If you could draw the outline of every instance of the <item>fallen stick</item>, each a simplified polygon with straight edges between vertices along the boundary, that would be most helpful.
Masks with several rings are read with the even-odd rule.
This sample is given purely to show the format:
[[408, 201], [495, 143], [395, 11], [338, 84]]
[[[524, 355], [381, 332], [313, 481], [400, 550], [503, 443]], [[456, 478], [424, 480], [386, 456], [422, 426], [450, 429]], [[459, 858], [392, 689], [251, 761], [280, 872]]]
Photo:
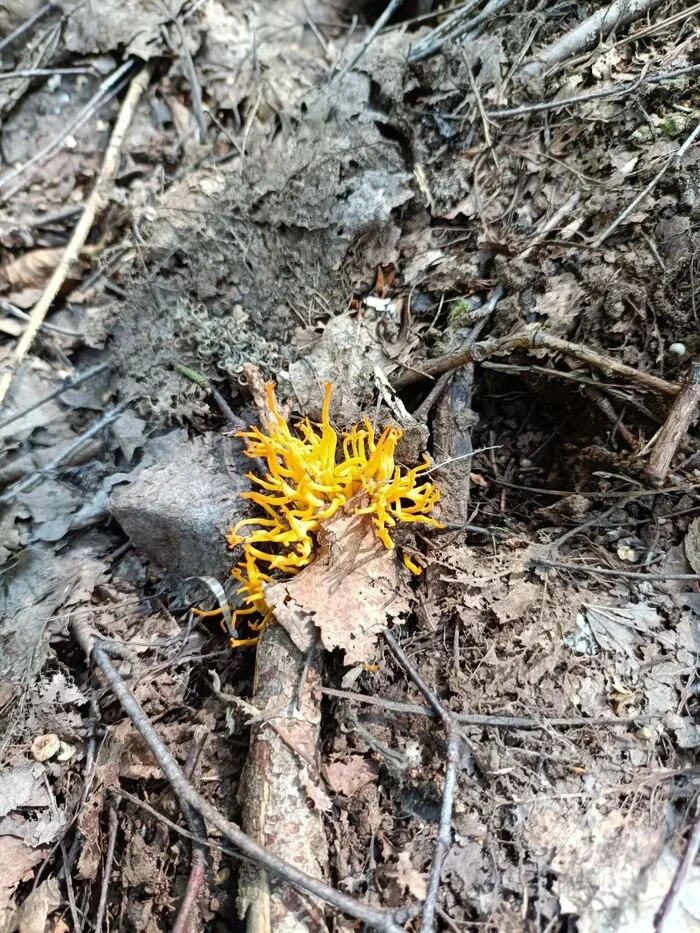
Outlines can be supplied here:
[[84, 210], [59, 263], [41, 297], [31, 312], [29, 322], [0, 378], [0, 405], [5, 398], [12, 382], [14, 374], [30, 348], [54, 300], [62, 287], [71, 265], [76, 259], [87, 238], [96, 216], [107, 205], [107, 192], [117, 168], [123, 140], [138, 101], [148, 85], [151, 74], [151, 66], [145, 66], [132, 80], [123, 102], [109, 142], [101, 170], [96, 183], [85, 205]]
[[695, 819], [691, 833], [687, 842], [684, 854], [677, 867], [671, 886], [654, 918], [654, 933], [664, 933], [671, 928], [668, 922], [672, 917], [677, 902], [700, 849], [700, 814]]
[[671, 462], [680, 444], [697, 415], [700, 402], [700, 362], [693, 362], [691, 366], [688, 381], [678, 394], [662, 428], [645, 469], [645, 475], [652, 484], [659, 486], [665, 481]]
[[240, 853], [300, 890], [305, 891], [334, 907], [374, 928], [387, 933], [404, 933], [401, 925], [416, 914], [412, 907], [391, 911], [374, 908], [305, 873], [272, 853], [249, 837], [235, 824], [226, 819], [217, 809], [196, 791], [169, 750], [156, 731], [103, 648], [94, 638], [85, 621], [74, 616], [71, 625], [72, 634], [87, 656], [99, 667], [112, 691], [151, 751], [181, 804], [189, 805], [221, 833]]
[[[254, 686], [254, 701], [260, 721], [252, 727], [249, 750], [240, 783], [241, 824], [247, 835], [316, 879], [327, 880], [330, 874], [329, 854], [321, 807], [309, 805], [309, 792], [319, 781], [317, 757], [321, 722], [320, 689], [320, 652], [316, 646], [307, 658], [297, 649], [282, 626], [272, 624], [262, 635], [256, 651]], [[259, 866], [247, 865], [242, 868], [238, 884], [238, 912], [249, 933], [263, 933], [284, 928], [285, 933], [324, 933], [328, 930], [319, 901], [281, 882]]]
[[606, 36], [616, 28], [627, 25], [661, 4], [665, 0], [616, 0], [611, 4], [600, 9], [548, 47], [541, 51], [534, 62], [527, 63], [520, 71], [521, 78], [529, 78], [541, 75], [550, 68], [587, 49]]
[[690, 147], [700, 135], [700, 122], [686, 139], [679, 149], [668, 158], [661, 168], [648, 184], [627, 206], [618, 216], [591, 244], [593, 249], [599, 248], [620, 225], [653, 190], [672, 164], [680, 162]]
[[466, 750], [470, 749], [468, 741], [461, 736], [458, 722], [453, 714], [443, 706], [435, 693], [426, 683], [390, 631], [386, 630], [383, 636], [398, 662], [423, 695], [436, 717], [440, 719], [446, 734], [447, 742], [446, 768], [439, 825], [430, 872], [426, 898], [421, 919], [420, 933], [432, 933], [443, 863], [448, 853], [452, 839], [452, 817], [457, 775], [462, 749]]
[[457, 352], [436, 359], [420, 361], [421, 370], [416, 367], [392, 379], [393, 388], [400, 389], [426, 378], [434, 377], [472, 362], [480, 362], [495, 355], [517, 349], [545, 349], [563, 354], [584, 363], [607, 374], [614, 373], [632, 382], [662, 394], [676, 396], [681, 390], [681, 386], [636, 369], [598, 351], [548, 334], [538, 323], [525, 326], [522, 330], [503, 338], [489, 338]]
[[466, 19], [466, 14], [472, 10], [475, 4], [469, 2], [463, 7], [454, 12], [448, 19], [414, 47], [407, 56], [409, 62], [414, 63], [422, 61], [439, 51], [446, 42], [455, 41], [464, 37], [465, 41], [469, 39], [469, 33], [482, 24], [491, 16], [498, 12], [509, 4], [512, 0], [489, 0], [482, 12], [470, 19]]

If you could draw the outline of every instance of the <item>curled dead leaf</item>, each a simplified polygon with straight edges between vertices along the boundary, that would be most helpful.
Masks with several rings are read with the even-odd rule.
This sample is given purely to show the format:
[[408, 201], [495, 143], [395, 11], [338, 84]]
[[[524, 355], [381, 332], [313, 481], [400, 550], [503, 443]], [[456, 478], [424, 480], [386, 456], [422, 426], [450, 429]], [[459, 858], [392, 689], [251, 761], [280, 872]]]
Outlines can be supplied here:
[[[2, 270], [5, 280], [14, 291], [28, 288], [43, 288], [60, 262], [65, 251], [64, 247], [51, 247], [34, 249], [7, 262]], [[95, 253], [96, 247], [83, 247], [80, 253], [80, 259], [88, 258]], [[75, 276], [69, 274], [68, 278], [79, 278], [79, 274]]]
[[352, 755], [345, 761], [330, 762], [326, 768], [326, 776], [329, 786], [337, 793], [347, 797], [351, 797], [358, 793], [363, 787], [377, 779], [378, 767], [375, 762], [361, 755]]

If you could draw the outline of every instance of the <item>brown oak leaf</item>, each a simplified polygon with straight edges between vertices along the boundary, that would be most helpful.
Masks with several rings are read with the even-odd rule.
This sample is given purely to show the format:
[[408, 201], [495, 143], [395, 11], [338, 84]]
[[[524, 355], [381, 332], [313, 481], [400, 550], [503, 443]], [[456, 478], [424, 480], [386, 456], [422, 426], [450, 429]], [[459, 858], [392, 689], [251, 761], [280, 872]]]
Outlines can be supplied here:
[[370, 516], [354, 514], [358, 501], [354, 500], [323, 525], [318, 534], [318, 551], [315, 561], [292, 578], [266, 587], [265, 594], [267, 604], [274, 607], [275, 617], [303, 653], [313, 646], [316, 627], [326, 650], [343, 649], [347, 665], [371, 661], [375, 657], [377, 638], [397, 617], [407, 612], [410, 606], [410, 595], [394, 552], [386, 549], [376, 536]]

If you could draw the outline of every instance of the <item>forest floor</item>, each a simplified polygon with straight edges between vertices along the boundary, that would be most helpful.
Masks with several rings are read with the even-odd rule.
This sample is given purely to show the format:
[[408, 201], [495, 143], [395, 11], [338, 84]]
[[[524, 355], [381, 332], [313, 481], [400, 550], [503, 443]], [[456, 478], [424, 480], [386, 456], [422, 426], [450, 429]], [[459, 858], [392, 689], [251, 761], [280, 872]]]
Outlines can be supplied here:
[[[391, 4], [322, 0], [27, 1], [0, 8], [0, 244], [0, 933], [86, 930], [345, 930], [366, 928], [514, 933], [700, 931], [699, 786], [700, 449], [694, 423], [700, 392], [700, 325], [696, 287], [700, 241], [700, 5], [664, 0], [562, 3], [515, 0]], [[237, 520], [256, 516], [241, 431], [265, 419], [264, 380], [271, 380], [292, 418], [320, 419], [325, 383], [333, 383], [331, 420], [340, 434], [363, 420], [404, 431], [396, 457], [405, 470], [429, 459], [429, 480], [441, 490], [436, 527], [409, 524], [364, 562], [357, 557], [367, 525], [353, 520], [319, 531], [317, 559], [291, 580], [276, 582], [277, 616], [255, 648], [230, 648], [219, 621], [237, 601], [226, 534]], [[396, 555], [423, 571], [412, 576]]]

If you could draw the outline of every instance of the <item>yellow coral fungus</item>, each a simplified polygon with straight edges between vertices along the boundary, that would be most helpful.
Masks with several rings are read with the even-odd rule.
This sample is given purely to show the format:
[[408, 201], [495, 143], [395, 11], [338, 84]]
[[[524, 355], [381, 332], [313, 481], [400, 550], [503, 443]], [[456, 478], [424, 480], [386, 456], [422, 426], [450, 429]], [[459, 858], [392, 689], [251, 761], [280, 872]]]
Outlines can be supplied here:
[[[395, 450], [402, 433], [398, 427], [388, 426], [378, 438], [368, 419], [339, 439], [330, 422], [331, 383], [327, 384], [320, 425], [314, 425], [307, 419], [302, 420], [293, 432], [279, 410], [272, 382], [266, 388], [269, 413], [263, 429], [253, 428], [238, 435], [247, 441], [246, 455], [267, 463], [268, 474], [262, 479], [251, 472], [248, 477], [260, 490], [243, 494], [263, 510], [265, 517], [245, 519], [237, 523], [228, 536], [229, 546], [243, 545], [243, 558], [231, 572], [239, 584], [237, 592], [242, 599], [242, 607], [233, 613], [234, 623], [240, 618], [251, 616], [259, 620], [247, 622], [252, 632], [260, 632], [273, 617], [273, 608], [266, 604], [264, 589], [274, 573], [294, 574], [313, 560], [316, 534], [320, 525], [362, 492], [361, 504], [356, 513], [371, 515], [377, 535], [387, 549], [394, 547], [391, 531], [399, 522], [419, 522], [441, 527], [429, 514], [439, 499], [440, 491], [430, 481], [419, 482], [430, 464], [427, 458], [421, 466], [405, 471], [395, 463]], [[251, 644], [254, 639], [239, 639], [234, 627], [231, 645]], [[422, 570], [407, 556], [404, 563], [415, 574]]]

